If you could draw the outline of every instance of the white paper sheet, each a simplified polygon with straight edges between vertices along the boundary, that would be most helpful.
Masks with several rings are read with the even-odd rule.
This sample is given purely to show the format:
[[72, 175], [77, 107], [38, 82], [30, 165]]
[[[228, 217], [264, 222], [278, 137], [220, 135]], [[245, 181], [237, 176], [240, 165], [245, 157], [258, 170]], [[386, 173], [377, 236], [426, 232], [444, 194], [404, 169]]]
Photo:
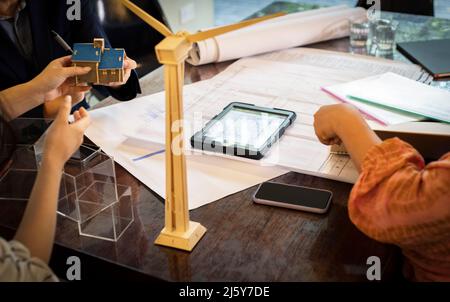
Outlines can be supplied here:
[[[424, 119], [417, 115], [391, 110], [370, 104], [362, 104], [347, 97], [344, 90], [347, 82], [391, 72], [413, 80], [427, 82], [431, 77], [418, 66], [413, 64], [409, 64], [371, 57], [313, 49], [303, 48], [297, 48], [263, 55], [258, 58], [280, 62], [286, 62], [292, 64], [305, 64], [328, 68], [338, 71], [341, 77], [336, 81], [341, 84], [322, 87], [322, 90], [326, 92], [338, 100], [352, 104], [358, 107], [363, 112], [382, 125], [393, 125]], [[341, 73], [342, 70], [351, 73]]]
[[[164, 106], [164, 93], [154, 95], [110, 106], [92, 111], [91, 115], [93, 122], [85, 134], [98, 145], [118, 163], [160, 196], [165, 197], [165, 154], [157, 152], [164, 149], [164, 132], [159, 130], [164, 127], [164, 112], [160, 112]], [[193, 209], [283, 174], [288, 171], [275, 167], [266, 167], [214, 156], [193, 154], [187, 156], [188, 186], [189, 209]], [[185, 87], [185, 97], [186, 101], [196, 96], [189, 91], [202, 91], [202, 84]], [[147, 128], [149, 131], [145, 133], [143, 140], [137, 134], [134, 138], [131, 134], [136, 133], [137, 129]], [[139, 158], [155, 151], [156, 155], [139, 160]], [[154, 133], [151, 129], [155, 129]]]
[[362, 21], [367, 19], [366, 11], [361, 8], [351, 8], [344, 6], [337, 6], [335, 7], [325, 8], [291, 14], [251, 26], [210, 39], [196, 43], [190, 53], [189, 62], [194, 65], [200, 65], [215, 62], [220, 62], [233, 59], [255, 55], [272, 51], [300, 46], [327, 40], [341, 38], [349, 35], [349, 20]]
[[[426, 82], [428, 78], [431, 79], [433, 78], [423, 70], [420, 66], [413, 64], [408, 64], [401, 62], [375, 57], [349, 53], [309, 48], [295, 48], [270, 53], [257, 56], [257, 58], [279, 62], [283, 62], [293, 64], [304, 64], [319, 67], [331, 68], [338, 71], [345, 71], [351, 73], [350, 78], [358, 79], [362, 76], [367, 77], [373, 75], [379, 75], [388, 72], [392, 72], [405, 77], [418, 81]], [[343, 78], [343, 81], [348, 80]]]
[[[349, 160], [347, 156], [344, 165], [336, 165], [337, 173], [321, 173], [330, 157], [329, 147], [321, 144], [316, 137], [313, 126], [314, 114], [322, 105], [337, 103], [334, 99], [320, 90], [321, 86], [327, 83], [335, 83], [343, 77], [354, 75], [352, 71], [339, 71], [328, 68], [309, 65], [292, 64], [254, 58], [246, 58], [233, 64], [208, 83], [214, 88], [207, 92], [187, 109], [186, 118], [192, 120], [195, 114], [201, 112], [206, 122], [217, 114], [231, 102], [236, 101], [254, 104], [259, 106], [285, 109], [295, 111], [298, 119], [290, 126], [278, 143], [273, 146], [262, 162], [272, 164], [294, 171], [351, 182], [355, 181], [358, 174], [353, 166], [353, 173], [346, 170], [345, 175], [340, 175]], [[331, 160], [334, 167], [335, 161]], [[220, 153], [215, 156], [222, 156]]]

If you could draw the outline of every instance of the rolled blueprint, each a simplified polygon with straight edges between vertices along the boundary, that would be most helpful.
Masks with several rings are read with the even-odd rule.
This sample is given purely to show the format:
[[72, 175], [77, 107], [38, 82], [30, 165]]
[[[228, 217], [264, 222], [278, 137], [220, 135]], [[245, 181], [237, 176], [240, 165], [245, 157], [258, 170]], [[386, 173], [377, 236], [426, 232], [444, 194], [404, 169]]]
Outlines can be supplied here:
[[193, 65], [199, 65], [216, 62], [220, 62], [298, 46], [334, 39], [345, 37], [349, 35], [349, 21], [363, 21], [367, 19], [366, 11], [362, 8], [351, 8], [344, 6], [331, 7], [291, 14], [273, 19], [213, 38], [195, 43], [189, 54], [188, 62]]

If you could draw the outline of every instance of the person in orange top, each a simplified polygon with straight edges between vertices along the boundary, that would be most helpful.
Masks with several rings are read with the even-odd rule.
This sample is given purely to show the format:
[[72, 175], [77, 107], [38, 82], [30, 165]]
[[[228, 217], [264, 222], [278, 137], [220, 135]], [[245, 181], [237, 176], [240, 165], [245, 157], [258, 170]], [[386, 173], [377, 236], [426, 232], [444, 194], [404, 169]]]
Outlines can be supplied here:
[[442, 156], [440, 160], [425, 165], [424, 158], [410, 145], [397, 138], [381, 141], [369, 127], [356, 108], [345, 104], [323, 106], [315, 115], [314, 123], [316, 134], [321, 142], [328, 145], [343, 143], [355, 164], [361, 173], [351, 192], [348, 204], [349, 215], [352, 222], [364, 233], [375, 240], [396, 245], [400, 247], [405, 258], [403, 273], [408, 280], [417, 281], [450, 281], [450, 152]]

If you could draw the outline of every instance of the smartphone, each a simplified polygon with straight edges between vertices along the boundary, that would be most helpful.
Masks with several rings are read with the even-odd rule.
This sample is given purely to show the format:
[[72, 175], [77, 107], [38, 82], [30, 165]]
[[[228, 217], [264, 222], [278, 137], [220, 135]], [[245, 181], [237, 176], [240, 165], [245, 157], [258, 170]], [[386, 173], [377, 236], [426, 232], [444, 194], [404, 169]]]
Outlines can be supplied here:
[[259, 187], [253, 197], [253, 201], [256, 203], [287, 208], [316, 213], [326, 213], [329, 208], [332, 198], [332, 192], [330, 191], [319, 189], [300, 186], [269, 182], [264, 182]]

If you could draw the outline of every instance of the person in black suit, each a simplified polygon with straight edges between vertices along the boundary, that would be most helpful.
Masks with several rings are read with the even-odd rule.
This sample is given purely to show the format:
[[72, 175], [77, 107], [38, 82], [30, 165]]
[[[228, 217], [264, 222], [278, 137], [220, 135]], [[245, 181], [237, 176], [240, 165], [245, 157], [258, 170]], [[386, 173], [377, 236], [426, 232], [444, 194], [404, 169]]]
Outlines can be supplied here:
[[[69, 20], [67, 12], [75, 4], [66, 4], [66, 1], [54, 0], [39, 1], [33, 0], [1, 0], [0, 5], [0, 52], [0, 91], [29, 81], [42, 72], [51, 61], [69, 55], [55, 40], [51, 31], [55, 31], [70, 45], [77, 43], [92, 43], [94, 38], [104, 38], [106, 48], [111, 46], [101, 26], [94, 5], [96, 1], [80, 0], [80, 20]], [[110, 87], [100, 86], [94, 87], [105, 95], [110, 95], [119, 100], [125, 101], [135, 98], [137, 94], [141, 92], [137, 75], [134, 70], [136, 62], [128, 57], [125, 62], [126, 74], [124, 83], [111, 83]], [[40, 117], [44, 115], [43, 106], [39, 106], [23, 115], [29, 117]], [[73, 110], [77, 109], [81, 106], [88, 108], [88, 104], [83, 100]]]

